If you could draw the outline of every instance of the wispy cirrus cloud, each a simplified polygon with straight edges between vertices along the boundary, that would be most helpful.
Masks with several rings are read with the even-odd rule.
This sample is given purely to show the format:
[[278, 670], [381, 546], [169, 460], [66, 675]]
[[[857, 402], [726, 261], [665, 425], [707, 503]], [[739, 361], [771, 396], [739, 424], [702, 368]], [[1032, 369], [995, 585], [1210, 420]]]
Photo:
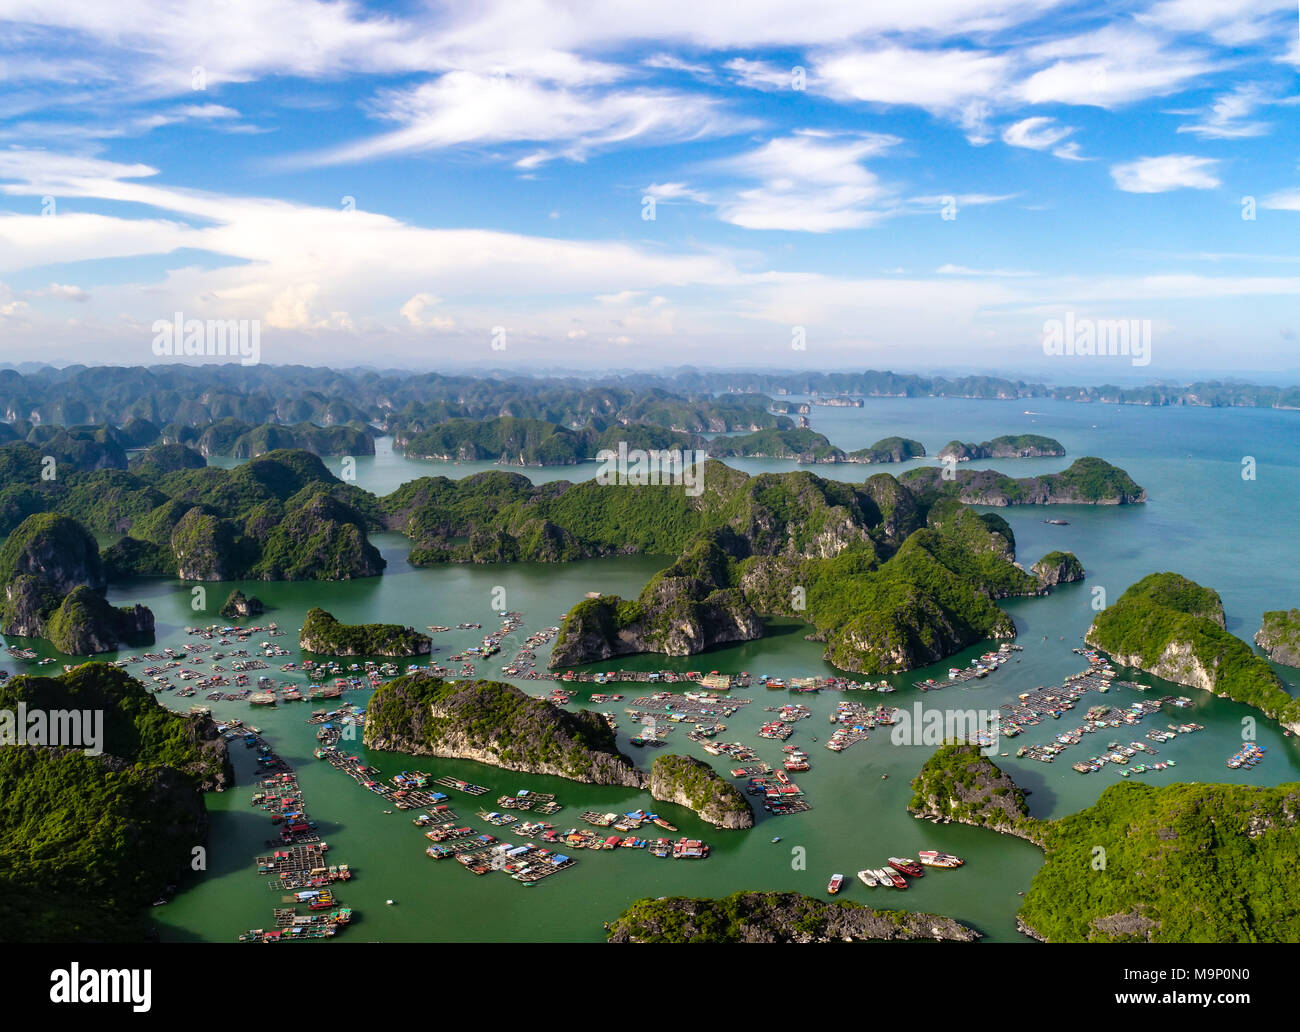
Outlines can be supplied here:
[[1268, 100], [1264, 92], [1256, 83], [1240, 84], [1232, 90], [1217, 97], [1208, 109], [1197, 113], [1200, 119], [1196, 122], [1180, 125], [1176, 131], [1194, 135], [1201, 139], [1240, 139], [1261, 136], [1269, 131], [1270, 123], [1248, 120]]
[[286, 159], [286, 167], [338, 165], [465, 145], [542, 145], [517, 160], [522, 167], [532, 167], [558, 157], [581, 160], [592, 151], [616, 144], [642, 143], [658, 145], [745, 131], [758, 125], [755, 119], [731, 114], [723, 102], [707, 96], [659, 89], [631, 87], [599, 92], [516, 75], [495, 76], [459, 70], [409, 89], [384, 91], [373, 104], [378, 118], [400, 125], [395, 130], [323, 150]]
[[1050, 151], [1057, 157], [1070, 160], [1083, 160], [1077, 142], [1066, 140], [1075, 131], [1073, 127], [1060, 125], [1051, 117], [1035, 116], [1021, 120], [1006, 127], [1002, 134], [1002, 140], [1010, 146], [1041, 151]]

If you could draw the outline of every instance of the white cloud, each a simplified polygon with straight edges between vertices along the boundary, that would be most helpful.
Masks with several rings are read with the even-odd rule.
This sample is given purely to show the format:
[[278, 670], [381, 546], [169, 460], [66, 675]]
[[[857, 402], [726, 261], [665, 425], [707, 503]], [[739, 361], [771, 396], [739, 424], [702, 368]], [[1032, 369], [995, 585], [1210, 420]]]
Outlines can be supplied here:
[[1179, 126], [1177, 132], [1190, 133], [1202, 139], [1235, 139], [1255, 137], [1265, 134], [1270, 127], [1268, 123], [1244, 121], [1267, 101], [1263, 92], [1256, 84], [1243, 84], [1216, 98], [1209, 110], [1203, 113], [1199, 122]]
[[662, 144], [743, 131], [757, 124], [751, 119], [731, 116], [715, 98], [658, 89], [618, 89], [608, 93], [563, 87], [520, 76], [457, 71], [407, 90], [386, 91], [376, 102], [377, 115], [401, 126], [397, 130], [294, 159], [287, 164], [334, 165], [468, 144], [541, 143], [551, 146], [517, 162], [528, 169], [559, 156], [581, 161], [592, 150], [618, 143]]
[[1081, 160], [1076, 142], [1061, 143], [1075, 131], [1073, 127], [1059, 125], [1050, 117], [1037, 116], [1024, 119], [1005, 128], [1002, 135], [1003, 141], [1011, 146], [1043, 151], [1050, 150], [1057, 157], [1073, 160]]
[[27, 292], [28, 296], [50, 298], [56, 300], [72, 301], [79, 303], [84, 303], [90, 300], [91, 296], [87, 291], [74, 285], [51, 283], [47, 288]]
[[1234, 46], [1258, 40], [1288, 26], [1294, 33], [1296, 26], [1296, 5], [1288, 0], [1162, 0], [1136, 16], [1139, 22], [1150, 24], [1169, 31], [1205, 33], [1223, 45]]
[[[478, 229], [425, 229], [365, 210], [343, 211], [266, 199], [176, 189], [139, 181], [154, 174], [153, 168], [13, 150], [0, 152], [0, 189], [12, 197], [96, 198], [126, 205], [124, 215], [61, 213], [55, 216], [0, 214], [0, 271], [188, 251], [222, 257], [223, 263], [170, 268], [160, 277], [98, 288], [89, 308], [133, 317], [143, 328], [163, 314], [181, 310], [200, 316], [262, 318], [268, 330], [346, 332], [360, 323], [352, 313], [398, 313], [408, 329], [445, 326], [448, 319], [464, 332], [501, 322], [500, 299], [505, 289], [536, 333], [549, 326], [558, 335], [571, 326], [560, 321], [592, 313], [591, 296], [630, 290], [646, 291], [645, 313], [621, 313], [624, 322], [671, 327], [672, 307], [662, 300], [678, 288], [729, 290], [745, 280], [728, 260], [697, 250], [675, 253], [618, 242], [557, 239]], [[167, 218], [137, 217], [140, 210], [167, 213]]]
[[946, 264], [934, 270], [937, 275], [971, 276], [988, 277], [1016, 277], [1031, 276], [1035, 273], [1021, 270], [993, 269], [982, 270], [954, 264]]
[[669, 182], [665, 183], [653, 183], [645, 189], [645, 194], [653, 197], [658, 201], [690, 200], [699, 203], [709, 203], [708, 195], [702, 191], [693, 188], [684, 183], [678, 182]]
[[1175, 155], [1144, 157], [1133, 161], [1112, 166], [1111, 175], [1120, 191], [1136, 193], [1160, 193], [1182, 188], [1201, 189], [1213, 189], [1221, 184], [1214, 172], [1218, 160], [1188, 155]]
[[[770, 62], [739, 58], [735, 58], [726, 62], [724, 66], [731, 73], [736, 82], [747, 88], [769, 91], [786, 90], [792, 89], [795, 80], [794, 65], [782, 66]], [[804, 84], [807, 85], [807, 71], [805, 67]]]
[[895, 138], [878, 135], [831, 139], [821, 135], [799, 134], [769, 141], [760, 148], [718, 164], [719, 169], [759, 182], [758, 186], [736, 190], [717, 202], [718, 216], [725, 221], [750, 229], [822, 232], [870, 225], [884, 216], [886, 203], [894, 193], [860, 162], [880, 154], [899, 142]]
[[1261, 206], [1267, 209], [1274, 210], [1295, 211], [1300, 212], [1300, 187], [1277, 192], [1267, 197], [1261, 202]]
[[669, 53], [660, 53], [646, 58], [641, 62], [643, 66], [655, 69], [682, 72], [702, 81], [713, 82], [717, 80], [717, 76], [712, 68], [707, 65], [689, 62]]
[[837, 99], [917, 106], [938, 114], [958, 113], [973, 101], [987, 98], [1003, 87], [1010, 73], [1012, 61], [1004, 55], [965, 49], [919, 49], [900, 46], [888, 46], [870, 49], [852, 50], [824, 56], [815, 62], [817, 87]]
[[454, 328], [455, 320], [447, 317], [434, 314], [426, 317], [425, 313], [427, 309], [434, 308], [441, 303], [441, 298], [426, 292], [422, 292], [413, 296], [400, 307], [399, 313], [411, 327], [447, 330]]
[[1058, 103], [1113, 108], [1148, 98], [1169, 95], [1219, 67], [1216, 62], [1197, 49], [1175, 49], [1163, 37], [1114, 25], [1096, 31], [1048, 42], [1029, 48], [1023, 57], [1031, 63], [1051, 62], [1016, 85], [1016, 96], [1031, 104]]

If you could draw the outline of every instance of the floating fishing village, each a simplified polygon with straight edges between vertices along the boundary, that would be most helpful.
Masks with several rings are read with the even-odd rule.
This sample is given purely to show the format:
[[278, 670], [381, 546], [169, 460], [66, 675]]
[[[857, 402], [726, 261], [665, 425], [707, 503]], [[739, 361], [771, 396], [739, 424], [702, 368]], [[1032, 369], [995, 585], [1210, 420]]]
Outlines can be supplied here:
[[[463, 779], [415, 769], [389, 775], [346, 748], [363, 737], [365, 706], [344, 699], [347, 693], [372, 690], [398, 674], [425, 671], [450, 679], [470, 676], [525, 624], [522, 612], [501, 612], [501, 627], [450, 654], [445, 664], [304, 657], [296, 661], [275, 641], [285, 633], [275, 625], [190, 627], [183, 649], [165, 648], [119, 659], [118, 667], [146, 664], [139, 674], [154, 692], [186, 697], [203, 691], [207, 700], [271, 707], [303, 702], [330, 702], [305, 716], [317, 739], [313, 755], [374, 796], [385, 814], [406, 813], [430, 861], [450, 860], [476, 877], [500, 873], [528, 888], [578, 866], [578, 855], [633, 849], [661, 859], [706, 860], [714, 850], [704, 839], [681, 835], [668, 819], [651, 809], [584, 809], [569, 821], [560, 821], [565, 806], [555, 794], [519, 788], [504, 793]], [[827, 717], [832, 729], [823, 742], [810, 733], [810, 742], [838, 754], [869, 740], [874, 729], [894, 727], [901, 710], [880, 699], [897, 690], [891, 681], [824, 675], [807, 677], [692, 670], [539, 671], [538, 652], [555, 640], [557, 626], [528, 635], [500, 671], [506, 676], [553, 685], [543, 697], [559, 706], [573, 706], [579, 689], [632, 684], [659, 689], [635, 695], [605, 690], [585, 692], [584, 705], [617, 731], [616, 705], [634, 725], [626, 740], [635, 748], [662, 748], [677, 734], [709, 756], [721, 758], [734, 785], [770, 818], [809, 812], [814, 804], [793, 777], [814, 769], [808, 748], [789, 741], [814, 716], [811, 706], [796, 700], [763, 705], [752, 743], [727, 739], [728, 723], [762, 699], [746, 693], [750, 688], [792, 694], [843, 693]], [[254, 865], [278, 899], [268, 926], [239, 933], [239, 941], [289, 941], [334, 938], [355, 920], [336, 892], [354, 876], [348, 864], [333, 863], [306, 806], [297, 776], [254, 727], [235, 718], [219, 725], [227, 741], [243, 741], [255, 754], [259, 779], [251, 803], [267, 814], [275, 833]], [[972, 741], [984, 747], [1070, 713], [1094, 692], [1103, 697], [1119, 687], [1145, 693], [1146, 686], [1117, 679], [1115, 669], [1094, 649], [1075, 648], [1089, 665], [1056, 687], [1026, 691], [999, 707], [996, 725], [976, 732]], [[1083, 723], [1015, 753], [1046, 764], [1092, 735], [1134, 726], [1166, 707], [1186, 707], [1188, 698], [1169, 696], [1118, 706], [1103, 701], [1089, 707]], [[1156, 760], [1157, 746], [1203, 729], [1198, 723], [1182, 722], [1147, 731], [1143, 740], [1109, 742], [1103, 752], [1071, 764], [1081, 774], [1112, 767], [1123, 778], [1174, 768], [1174, 760]], [[929, 869], [959, 869], [965, 859], [929, 848], [856, 870], [855, 880], [866, 888], [905, 890]], [[1016, 658], [1022, 647], [1005, 642], [939, 677], [912, 682], [923, 693], [966, 687], [985, 679]], [[1246, 742], [1227, 766], [1248, 769], [1262, 760], [1264, 748]], [[780, 744], [780, 756], [769, 763], [755, 749], [764, 740]], [[830, 896], [842, 893], [852, 880], [836, 873], [825, 888]], [[482, 625], [466, 621], [454, 630], [481, 631]], [[452, 632], [451, 626], [430, 625], [431, 635]], [[282, 678], [266, 673], [275, 662]]]
[[242, 737], [246, 747], [255, 751], [262, 778], [249, 803], [268, 814], [271, 825], [278, 830], [278, 839], [268, 839], [266, 844], [273, 852], [254, 858], [258, 875], [266, 878], [269, 890], [289, 894], [280, 896], [281, 906], [272, 909], [274, 928], [251, 929], [237, 936], [240, 942], [273, 942], [331, 938], [351, 923], [354, 910], [341, 904], [334, 894], [333, 884], [352, 880], [350, 865], [327, 863], [328, 844], [320, 839], [316, 822], [309, 817], [304, 796], [293, 769], [269, 747], [257, 728], [234, 722], [218, 729], [229, 741]]
[[[475, 876], [502, 873], [527, 887], [576, 866], [575, 853], [635, 849], [665, 859], [706, 859], [712, 850], [705, 840], [643, 834], [646, 828], [676, 833], [670, 821], [645, 808], [622, 812], [582, 811], [579, 825], [569, 827], [549, 821], [564, 810], [556, 795], [522, 789], [496, 796], [495, 809], [472, 806], [470, 820], [462, 816], [455, 795], [478, 799], [491, 789], [453, 777], [406, 769], [390, 777], [341, 746], [360, 739], [366, 712], [355, 703], [343, 702], [333, 709], [314, 709], [305, 721], [316, 728], [315, 756], [381, 800], [385, 813], [406, 812], [426, 840], [424, 854], [435, 861], [451, 859]], [[813, 806], [791, 775], [813, 769], [807, 751], [787, 742], [813, 710], [798, 701], [768, 706], [755, 737], [782, 743], [782, 756], [776, 768], [743, 742], [721, 741], [729, 720], [756, 700], [730, 693], [755, 687], [794, 693], [896, 691], [890, 681], [860, 681], [844, 676], [780, 677], [711, 671], [537, 671], [537, 650], [554, 641], [557, 626], [528, 636], [501, 673], [524, 680], [555, 682], [547, 700], [565, 707], [574, 701], [574, 684], [661, 684], [664, 690], [627, 699], [620, 693], [592, 692], [589, 705], [626, 703], [624, 711], [639, 729], [628, 739], [634, 747], [664, 746], [678, 726], [686, 726], [685, 738], [708, 754], [730, 760], [729, 776], [772, 817], [808, 812]], [[458, 668], [435, 664], [309, 659], [281, 663], [280, 672], [305, 676], [309, 686], [252, 676], [289, 654], [270, 640], [283, 634], [273, 623], [264, 627], [213, 626], [186, 630], [200, 641], [118, 661], [120, 666], [150, 662], [143, 672], [158, 692], [175, 690], [174, 676], [192, 693], [204, 689], [212, 701], [245, 701], [254, 706], [338, 699], [346, 692], [371, 689], [399, 673], [425, 670], [440, 675], [473, 676], [476, 662], [498, 654], [505, 638], [523, 627], [523, 613], [502, 613], [502, 627], [448, 657]], [[256, 858], [257, 870], [282, 897], [272, 913], [274, 928], [244, 931], [241, 942], [331, 938], [353, 921], [353, 912], [335, 898], [334, 884], [353, 877], [347, 864], [329, 864], [294, 774], [255, 730], [235, 721], [223, 726], [223, 733], [255, 750], [262, 778], [252, 803], [268, 813], [278, 835], [272, 852]], [[1025, 693], [1003, 708], [1002, 734], [1011, 737], [1048, 716], [1059, 717], [1089, 691], [1108, 691], [1115, 673], [1088, 651], [1089, 671], [1067, 678], [1065, 688]], [[839, 753], [869, 739], [871, 730], [896, 723], [898, 707], [846, 697], [834, 705], [826, 750]], [[929, 849], [916, 859], [893, 857], [883, 866], [856, 872], [864, 886], [903, 889], [928, 866], [956, 868], [965, 860]], [[947, 678], [914, 682], [925, 693], [985, 678], [1011, 659], [1021, 646], [1005, 644], [972, 660], [968, 668], [950, 667]], [[1066, 732], [1057, 742], [1020, 753], [1048, 761], [1077, 736]], [[1146, 702], [1112, 719], [1115, 726], [1132, 722], [1160, 706]], [[1089, 711], [1090, 730], [1108, 726], [1109, 706]], [[597, 711], [612, 730], [619, 727], [613, 711]], [[845, 878], [836, 874], [826, 891], [839, 894]], [[430, 634], [450, 632], [450, 626], [430, 625]], [[456, 630], [481, 630], [481, 624], [461, 623]], [[668, 685], [692, 685], [685, 693], [668, 690]], [[1114, 742], [1115, 757], [1132, 751]]]

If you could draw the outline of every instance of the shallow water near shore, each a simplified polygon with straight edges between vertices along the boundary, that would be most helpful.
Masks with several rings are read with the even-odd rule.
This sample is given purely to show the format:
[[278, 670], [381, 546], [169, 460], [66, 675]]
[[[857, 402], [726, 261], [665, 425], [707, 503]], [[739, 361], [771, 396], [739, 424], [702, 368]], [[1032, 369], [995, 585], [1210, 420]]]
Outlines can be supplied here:
[[[893, 745], [887, 727], [837, 755], [823, 747], [832, 729], [827, 718], [841, 698], [989, 710], [1084, 667], [1072, 650], [1091, 621], [1097, 587], [1113, 601], [1130, 583], [1155, 570], [1176, 570], [1222, 593], [1230, 631], [1250, 641], [1264, 611], [1300, 605], [1294, 573], [1300, 553], [1294, 534], [1300, 413], [1230, 409], [1144, 408], [1029, 400], [989, 402], [928, 399], [868, 399], [863, 409], [812, 408], [812, 426], [848, 451], [892, 434], [920, 439], [932, 456], [951, 438], [977, 442], [1007, 433], [1039, 433], [1058, 438], [1068, 450], [1064, 459], [976, 461], [1018, 477], [1061, 469], [1081, 455], [1097, 455], [1127, 470], [1150, 495], [1145, 506], [1002, 508], [1015, 533], [1019, 560], [1027, 567], [1052, 548], [1074, 551], [1089, 573], [1085, 582], [1056, 589], [1050, 597], [1006, 601], [1024, 650], [986, 679], [922, 695], [911, 683], [963, 666], [990, 646], [976, 646], [934, 667], [888, 678], [900, 690], [890, 695], [793, 694], [756, 687], [732, 694], [755, 700], [728, 720], [719, 741], [743, 741], [776, 766], [783, 744], [755, 737], [766, 707], [797, 700], [813, 710], [788, 742], [807, 751], [814, 769], [795, 775], [813, 809], [776, 819], [760, 812], [753, 831], [715, 830], [679, 807], [654, 803], [647, 794], [509, 773], [472, 763], [403, 757], [342, 743], [390, 776], [405, 768], [448, 774], [490, 787], [481, 799], [450, 792], [463, 823], [491, 832], [474, 814], [521, 788], [555, 793], [565, 809], [547, 820], [562, 830], [578, 824], [582, 810], [652, 809], [714, 848], [706, 862], [660, 860], [636, 849], [575, 853], [577, 865], [528, 888], [498, 874], [475, 878], [452, 860], [429, 860], [423, 835], [409, 817], [312, 756], [315, 729], [304, 721], [319, 702], [267, 708], [158, 695], [169, 706], [210, 705], [217, 719], [239, 717], [257, 725], [297, 774], [334, 863], [348, 863], [357, 875], [337, 893], [359, 916], [338, 941], [600, 940], [604, 925], [637, 898], [671, 895], [717, 896], [743, 889], [793, 890], [823, 897], [832, 871], [847, 875], [841, 899], [941, 913], [969, 923], [994, 941], [1027, 941], [1015, 928], [1015, 912], [1043, 856], [1031, 843], [979, 829], [917, 821], [906, 812], [911, 779], [934, 747]], [[113, 601], [143, 601], [157, 616], [157, 646], [182, 647], [187, 625], [211, 623], [231, 587], [257, 593], [286, 634], [274, 640], [300, 659], [295, 634], [308, 607], [323, 606], [345, 622], [386, 621], [417, 626], [479, 621], [484, 629], [433, 635], [440, 659], [496, 629], [492, 592], [504, 587], [506, 607], [524, 613], [525, 623], [476, 674], [495, 677], [527, 635], [550, 625], [587, 591], [632, 595], [673, 557], [610, 559], [570, 564], [413, 568], [406, 563], [407, 539], [385, 533], [372, 537], [390, 564], [382, 577], [353, 582], [206, 584], [207, 613], [192, 610], [192, 584], [160, 579], [112, 586]], [[1128, 688], [1085, 698], [1076, 709], [1002, 744], [998, 761], [1026, 789], [1034, 816], [1057, 817], [1086, 808], [1117, 776], [1114, 766], [1081, 776], [1069, 764], [1101, 752], [1108, 740], [1140, 741], [1150, 729], [1193, 720], [1207, 729], [1155, 747], [1177, 767], [1128, 779], [1154, 785], [1188, 781], [1273, 784], [1300, 780], [1297, 742], [1248, 707], [1139, 676], [1153, 695], [1189, 696], [1189, 709], [1166, 709], [1135, 726], [1089, 735], [1050, 764], [1015, 758], [1014, 751], [1079, 725], [1089, 704], [1126, 707], [1141, 696]], [[253, 754], [235, 742], [236, 787], [207, 797], [212, 818], [207, 871], [188, 880], [170, 903], [151, 912], [165, 941], [231, 941], [244, 929], [267, 926], [279, 897], [253, 869], [271, 828], [263, 812], [252, 807]], [[764, 639], [678, 660], [646, 655], [597, 664], [593, 669], [714, 670], [789, 677], [834, 673], [800, 624], [778, 620]], [[963, 869], [930, 871], [906, 892], [865, 888], [853, 873], [926, 847], [965, 856]], [[407, 463], [381, 441], [377, 456], [357, 461], [357, 484], [383, 494], [417, 475], [465, 476], [491, 464]], [[623, 693], [625, 701], [592, 706], [617, 714], [622, 750], [643, 765], [657, 753], [627, 743], [636, 726], [623, 710], [648, 685], [580, 685], [573, 704], [587, 706], [592, 690]], [[1229, 771], [1224, 761], [1241, 746], [1243, 719], [1256, 718], [1266, 760], [1252, 771]], [[900, 465], [806, 467], [823, 476], [855, 481], [934, 462], [927, 459]], [[690, 753], [726, 771], [732, 763], [706, 755], [678, 726], [663, 751]], [[535, 479], [580, 479], [596, 471], [590, 466], [521, 471]], [[798, 468], [792, 461], [738, 460], [728, 463], [752, 473]], [[271, 659], [269, 676], [306, 684]], [[60, 668], [4, 662], [11, 671], [54, 672]], [[525, 691], [545, 695], [548, 681], [514, 681]], [[1244, 457], [1255, 459], [1256, 480], [1242, 479]], [[1277, 667], [1285, 683], [1296, 684], [1300, 671]], [[364, 705], [368, 692], [347, 692], [342, 700]], [[1044, 517], [1067, 519], [1069, 526], [1046, 525]]]

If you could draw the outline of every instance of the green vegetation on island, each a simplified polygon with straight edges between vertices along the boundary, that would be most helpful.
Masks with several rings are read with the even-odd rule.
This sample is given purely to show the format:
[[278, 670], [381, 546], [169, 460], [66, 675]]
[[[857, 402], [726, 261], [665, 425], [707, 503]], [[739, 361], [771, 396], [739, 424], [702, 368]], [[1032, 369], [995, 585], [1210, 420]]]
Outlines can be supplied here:
[[177, 576], [190, 580], [262, 579], [269, 580], [347, 579], [380, 574], [385, 562], [368, 540], [367, 532], [383, 525], [378, 498], [332, 476], [318, 457], [306, 451], [274, 451], [233, 469], [141, 462], [130, 472], [115, 470], [71, 474], [54, 481], [43, 481], [30, 455], [0, 447], [0, 473], [10, 472], [7, 507], [0, 498], [0, 518], [11, 532], [32, 515], [71, 517], [90, 533], [121, 536], [103, 555], [107, 573], [116, 579], [147, 575]]
[[750, 803], [740, 791], [705, 762], [687, 755], [660, 755], [653, 761], [650, 777], [650, 792], [655, 799], [683, 805], [696, 812], [703, 820], [720, 828], [741, 829], [754, 827], [754, 815]]
[[13, 942], [100, 942], [137, 941], [147, 937], [147, 907], [190, 867], [194, 848], [206, 838], [207, 820], [201, 790], [227, 784], [230, 769], [223, 740], [208, 717], [182, 717], [163, 708], [143, 686], [107, 663], [83, 664], [58, 678], [18, 676], [0, 685], [0, 709], [15, 712], [22, 703], [28, 711], [83, 710], [103, 712], [103, 755], [87, 755], [82, 748], [10, 744], [0, 748], [0, 862], [0, 910], [5, 914], [4, 939]]
[[716, 438], [708, 444], [708, 455], [717, 458], [740, 457], [794, 459], [803, 463], [891, 463], [924, 456], [926, 452], [921, 442], [897, 437], [886, 438], [867, 448], [847, 452], [831, 444], [825, 436], [810, 429], [768, 429], [740, 436]]
[[[993, 600], [1042, 592], [1040, 581], [1015, 565], [1014, 540], [1005, 521], [995, 515], [981, 516], [948, 498], [920, 499], [890, 475], [880, 473], [859, 486], [825, 480], [805, 471], [748, 478], [710, 461], [705, 470], [706, 491], [688, 511], [697, 518], [686, 525], [700, 527], [674, 564], [652, 578], [635, 601], [610, 596], [578, 602], [567, 615], [551, 655], [553, 668], [643, 651], [688, 656], [720, 643], [755, 639], [763, 634], [762, 616], [792, 617], [812, 624], [811, 638], [826, 643], [825, 659], [843, 669], [867, 673], [902, 671], [933, 662], [981, 639], [1014, 637], [1014, 624]], [[680, 490], [659, 491], [665, 509]]]
[[299, 646], [309, 652], [334, 656], [385, 656], [402, 657], [430, 654], [431, 638], [426, 634], [398, 624], [368, 624], [352, 625], [340, 623], [333, 615], [320, 608], [312, 608], [306, 613], [299, 637]]
[[606, 928], [608, 943], [745, 943], [908, 941], [977, 941], [980, 933], [951, 919], [934, 914], [874, 909], [848, 900], [826, 901], [792, 892], [739, 892], [717, 899], [677, 897], [638, 900]]
[[926, 762], [911, 783], [913, 794], [907, 808], [911, 813], [952, 819], [957, 822], [1006, 832], [1038, 842], [1039, 823], [1032, 818], [1022, 789], [974, 744], [951, 742], [940, 747]]
[[936, 458], [941, 460], [953, 458], [959, 461], [980, 460], [994, 458], [1058, 457], [1066, 455], [1064, 447], [1054, 439], [1036, 434], [1001, 435], [990, 441], [978, 443], [951, 441], [941, 449]]
[[233, 589], [219, 611], [220, 615], [230, 620], [240, 620], [259, 615], [264, 611], [264, 606], [261, 600], [256, 596], [246, 596], [240, 589]]
[[410, 457], [451, 461], [492, 461], [503, 465], [524, 466], [574, 465], [594, 458], [602, 451], [617, 451], [621, 444], [630, 450], [692, 450], [702, 447], [703, 441], [695, 435], [646, 424], [614, 425], [602, 431], [591, 427], [575, 430], [542, 420], [501, 417], [493, 419], [452, 419], [418, 431], [399, 430], [394, 437], [394, 448]]
[[96, 541], [75, 519], [52, 513], [39, 513], [24, 520], [0, 547], [0, 581], [4, 586], [3, 610], [0, 614], [0, 631], [7, 635], [48, 638], [61, 652], [72, 655], [87, 655], [114, 650], [122, 645], [150, 644], [154, 637], [154, 615], [144, 606], [116, 608], [105, 600], [105, 572]]
[[645, 789], [649, 778], [616, 749], [615, 735], [599, 715], [590, 711], [569, 712], [506, 683], [482, 680], [449, 682], [422, 672], [399, 677], [377, 688], [367, 707], [364, 743], [369, 748], [408, 754], [472, 760], [514, 771], [555, 776], [588, 783]]
[[1000, 399], [1048, 398], [1083, 403], [1300, 409], [1300, 387], [1212, 381], [1151, 385], [1054, 386], [990, 375], [930, 376], [878, 370], [817, 372], [806, 370], [739, 371], [683, 367], [664, 371], [610, 373], [600, 378], [493, 376], [269, 365], [154, 363], [144, 367], [78, 366], [0, 371], [0, 407], [17, 436], [25, 437], [35, 427], [61, 426], [92, 437], [97, 433], [136, 448], [155, 443], [159, 427], [171, 434], [181, 427], [203, 427], [228, 417], [249, 425], [310, 423], [326, 428], [353, 422], [385, 425], [389, 430], [455, 418], [492, 418], [504, 415], [545, 420], [568, 427], [581, 427], [596, 421], [648, 423], [691, 432], [724, 432], [784, 425], [772, 414], [787, 395]]
[[1300, 610], [1294, 609], [1264, 612], [1260, 629], [1254, 637], [1255, 643], [1261, 647], [1272, 661], [1283, 665], [1295, 667], [1300, 666]]
[[1269, 787], [1217, 784], [1174, 784], [1158, 788], [1132, 781], [1109, 785], [1092, 808], [1043, 824], [1044, 865], [1036, 874], [1021, 911], [1021, 922], [1038, 937], [1054, 942], [1295, 942], [1300, 935], [1300, 869], [1297, 865], [1300, 807], [1300, 784]]
[[912, 469], [901, 476], [902, 481], [916, 491], [933, 491], [956, 498], [967, 504], [992, 506], [1057, 504], [1118, 505], [1136, 504], [1146, 501], [1146, 492], [1123, 470], [1095, 457], [1083, 457], [1076, 460], [1063, 472], [1024, 478], [1012, 478], [993, 470], [956, 470], [949, 480], [944, 469], [931, 467]]
[[950, 744], [940, 748], [924, 765], [913, 784], [912, 812], [939, 815], [1029, 839], [1045, 850], [1045, 861], [1032, 882], [1018, 917], [1024, 933], [1049, 942], [1294, 942], [1300, 934], [1300, 867], [1296, 864], [1300, 813], [1300, 784], [1267, 787], [1215, 784], [1174, 784], [1159, 788], [1132, 781], [1107, 786], [1093, 807], [1052, 821], [1030, 818], [1022, 790], [974, 745]]
[[1088, 642], [1111, 655], [1118, 662], [1180, 684], [1197, 687], [1259, 709], [1293, 731], [1300, 731], [1300, 700], [1293, 699], [1266, 660], [1255, 654], [1249, 645], [1226, 630], [1222, 603], [1217, 593], [1175, 573], [1155, 573], [1133, 584], [1118, 600], [1097, 614], [1086, 636]]
[[1030, 568], [1044, 586], [1051, 587], [1063, 583], [1077, 582], [1085, 578], [1085, 571], [1081, 563], [1073, 553], [1055, 550], [1046, 554]]

